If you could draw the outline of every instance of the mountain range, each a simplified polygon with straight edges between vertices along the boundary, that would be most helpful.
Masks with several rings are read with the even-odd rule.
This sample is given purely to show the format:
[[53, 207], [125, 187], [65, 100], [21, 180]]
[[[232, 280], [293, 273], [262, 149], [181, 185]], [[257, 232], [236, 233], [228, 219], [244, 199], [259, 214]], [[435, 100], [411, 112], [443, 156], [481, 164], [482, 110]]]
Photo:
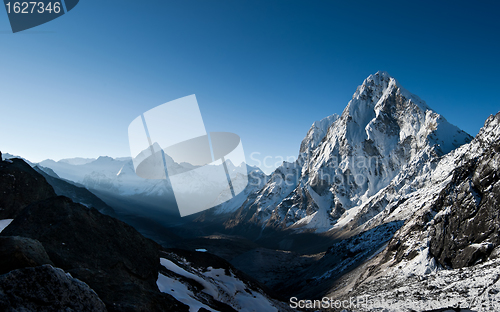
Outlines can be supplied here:
[[[450, 123], [386, 72], [377, 72], [364, 80], [340, 115], [334, 114], [313, 123], [300, 145], [297, 162], [285, 162], [267, 177], [259, 168], [247, 167], [249, 183], [245, 190], [230, 201], [192, 216], [180, 219], [169, 180], [147, 180], [137, 177], [130, 158], [71, 159], [30, 164], [48, 183], [37, 184], [36, 189], [56, 191], [45, 197], [30, 193], [22, 203], [36, 202], [58, 194], [132, 224], [139, 232], [164, 246], [158, 249], [163, 256], [157, 282], [159, 289], [182, 292], [183, 300], [175, 298], [195, 310], [225, 311], [218, 301], [240, 311], [245, 311], [246, 300], [222, 285], [248, 283], [244, 272], [253, 277], [258, 285], [254, 298], [265, 297], [262, 311], [272, 306], [283, 312], [289, 308], [272, 298], [321, 300], [325, 297], [348, 301], [365, 297], [364, 303], [349, 307], [346, 311], [446, 311], [487, 311], [500, 309], [499, 233], [500, 229], [499, 208], [500, 188], [499, 155], [500, 113], [490, 116], [475, 138]], [[212, 261], [226, 261], [228, 267], [222, 279], [218, 270], [197, 267], [195, 258], [202, 255]], [[169, 276], [181, 282], [185, 277], [197, 282], [189, 287], [166, 280]], [[6, 213], [3, 219], [12, 220], [12, 228], [17, 222], [17, 216]], [[212, 299], [205, 301], [199, 292], [212, 295]], [[322, 307], [326, 310], [339, 311], [345, 308]], [[192, 181], [194, 191], [204, 188]], [[13, 202], [7, 201], [4, 207], [11, 207]], [[238, 167], [229, 163], [229, 171]], [[22, 209], [6, 208], [17, 211], [24, 214]], [[177, 247], [169, 252], [165, 247]], [[184, 257], [191, 259], [182, 265]]]

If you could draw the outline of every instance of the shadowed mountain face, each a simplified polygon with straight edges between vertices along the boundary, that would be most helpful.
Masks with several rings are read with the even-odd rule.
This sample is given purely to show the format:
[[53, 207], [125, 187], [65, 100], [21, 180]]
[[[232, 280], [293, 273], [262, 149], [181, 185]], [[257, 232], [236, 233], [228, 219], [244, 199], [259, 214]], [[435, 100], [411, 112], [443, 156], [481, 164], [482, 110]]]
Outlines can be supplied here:
[[48, 183], [53, 187], [56, 194], [60, 196], [65, 196], [71, 198], [74, 202], [79, 203], [90, 208], [91, 207], [95, 208], [102, 213], [107, 215], [114, 216], [115, 214], [114, 210], [98, 197], [82, 186], [75, 185], [75, 182], [66, 181], [57, 176], [57, 174], [50, 169], [46, 168], [40, 168], [39, 166], [35, 166], [33, 169], [43, 176]]
[[0, 190], [2, 190], [2, 196], [0, 196], [0, 219], [14, 219], [20, 211], [30, 203], [46, 199], [56, 195], [53, 189], [47, 181], [30, 166], [20, 159], [14, 159], [0, 162]]
[[[127, 222], [132, 223], [143, 231], [146, 218], [155, 221], [154, 227], [176, 225], [186, 222], [180, 216], [173, 190], [169, 179], [145, 179], [136, 174], [132, 160], [128, 158], [114, 159], [110, 157], [100, 157], [94, 160], [87, 160], [77, 159], [56, 161], [48, 160], [42, 161], [38, 166], [50, 176], [75, 183], [86, 188], [114, 209], [117, 217]], [[260, 169], [248, 166], [243, 163], [239, 165], [228, 162], [226, 164], [230, 173], [234, 175], [232, 183], [234, 187], [244, 189], [236, 197], [210, 210], [211, 214], [217, 215], [231, 212], [239, 208], [249, 194], [260, 187], [267, 181], [266, 176]], [[203, 198], [200, 194], [206, 194], [210, 182], [203, 178], [203, 172], [192, 172], [177, 183], [186, 186], [176, 189], [182, 194], [190, 194], [194, 203], [196, 198]], [[177, 164], [166, 154], [166, 162], [174, 176], [181, 172], [195, 168], [187, 163]], [[232, 197], [230, 187], [215, 195], [217, 201]], [[75, 189], [68, 191], [67, 185], [63, 187], [65, 191], [59, 194], [78, 199]], [[217, 171], [216, 166], [205, 166], [205, 176], [213, 176]], [[56, 192], [62, 188], [61, 183], [57, 181]], [[248, 180], [248, 186], [243, 186]], [[227, 183], [225, 176], [223, 182]]]
[[[135, 306], [140, 310], [145, 311], [156, 310], [161, 311], [161, 305], [155, 307], [152, 301], [161, 302], [163, 295], [157, 292], [156, 284], [159, 254], [158, 247], [155, 243], [145, 238], [130, 226], [113, 218], [100, 214], [96, 209], [89, 209], [81, 205], [73, 203], [68, 197], [54, 197], [53, 198], [31, 204], [26, 209], [22, 210], [14, 220], [0, 235], [5, 236], [20, 236], [35, 239], [42, 243], [54, 265], [70, 273], [76, 278], [86, 282], [89, 286], [97, 292], [109, 310], [123, 311]], [[169, 305], [163, 305], [165, 309]]]
[[[57, 196], [41, 176], [21, 159], [0, 163], [1, 170], [10, 174], [0, 175], [0, 184], [11, 189], [15, 186], [16, 192], [4, 192], [3, 203], [19, 202], [23, 205], [10, 206], [8, 217], [15, 219], [0, 233], [0, 257], [2, 266], [0, 274], [0, 310], [7, 311], [27, 310], [36, 311], [169, 311], [177, 312], [198, 311], [240, 311], [243, 307], [261, 311], [291, 311], [286, 305], [270, 296], [266, 288], [242, 273], [217, 256], [206, 253], [191, 251], [167, 250], [151, 240], [146, 238], [126, 223], [102, 214], [98, 210], [81, 205], [64, 196]], [[22, 185], [7, 183], [18, 180], [29, 186], [38, 185], [47, 192], [33, 193], [29, 187], [21, 189]]]
[[[96, 210], [73, 202], [68, 197], [57, 197], [54, 191], [44, 178], [21, 159], [0, 162], [0, 169], [3, 173], [0, 177], [0, 185], [3, 189], [2, 202], [7, 213], [4, 217], [15, 219], [1, 232], [2, 262], [9, 265], [12, 271], [5, 273], [22, 278], [29, 272], [21, 270], [25, 267], [34, 267], [33, 276], [40, 276], [39, 285], [46, 281], [50, 284], [60, 283], [62, 289], [54, 290], [61, 293], [62, 298], [72, 289], [78, 291], [73, 281], [63, 281], [58, 273], [49, 269], [40, 269], [39, 265], [49, 264], [61, 268], [87, 283], [92, 288], [78, 288], [83, 292], [95, 290], [100, 297], [95, 300], [87, 297], [85, 304], [89, 304], [88, 300], [94, 300], [95, 310], [99, 310], [98, 305], [104, 302], [108, 311], [163, 311], [172, 307], [174, 311], [184, 311], [181, 304], [171, 297], [158, 291], [156, 284], [159, 261], [158, 244], [145, 238], [130, 226], [111, 217], [103, 215]], [[21, 287], [13, 285], [11, 277], [6, 277], [2, 282], [3, 290], [9, 299], [1, 303], [8, 307], [14, 305], [13, 297], [16, 293], [8, 292], [8, 286]], [[32, 293], [28, 291], [17, 295], [35, 298], [34, 306], [39, 307], [45, 299], [36, 297], [44, 292]], [[56, 300], [53, 305], [72, 306], [64, 302]]]
[[141, 218], [149, 218], [165, 225], [176, 224], [179, 220], [179, 215], [169, 180], [151, 180], [140, 178], [135, 172], [131, 158], [123, 158], [115, 159], [104, 156], [93, 160], [64, 160], [57, 162], [50, 160], [41, 161], [38, 165], [50, 175], [48, 169], [62, 179], [74, 182], [86, 188], [114, 209], [117, 216], [124, 219], [131, 220], [131, 216]]
[[[131, 225], [143, 235], [161, 244], [166, 247], [172, 246], [174, 241], [177, 241], [179, 237], [170, 231], [155, 220], [131, 213], [116, 212], [100, 198], [82, 186], [74, 182], [62, 179], [52, 170], [48, 168], [41, 167], [37, 165], [33, 168], [43, 176], [54, 189], [57, 195], [69, 197], [74, 202], [79, 203], [89, 208], [92, 207], [104, 214], [115, 217]], [[131, 207], [131, 210], [136, 209], [140, 209], [142, 203], [135, 203], [129, 199], [117, 199], [112, 196], [110, 197], [96, 191], [104, 200], [116, 204], [117, 207]]]

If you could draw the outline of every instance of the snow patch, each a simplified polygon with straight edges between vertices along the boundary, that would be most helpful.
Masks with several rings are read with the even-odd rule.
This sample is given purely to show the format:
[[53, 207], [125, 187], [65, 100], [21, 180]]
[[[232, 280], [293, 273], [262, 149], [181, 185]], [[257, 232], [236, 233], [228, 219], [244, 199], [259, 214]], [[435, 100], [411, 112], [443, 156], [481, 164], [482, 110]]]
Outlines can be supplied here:
[[0, 220], [0, 233], [14, 220], [12, 219], [2, 219], [4, 220]]

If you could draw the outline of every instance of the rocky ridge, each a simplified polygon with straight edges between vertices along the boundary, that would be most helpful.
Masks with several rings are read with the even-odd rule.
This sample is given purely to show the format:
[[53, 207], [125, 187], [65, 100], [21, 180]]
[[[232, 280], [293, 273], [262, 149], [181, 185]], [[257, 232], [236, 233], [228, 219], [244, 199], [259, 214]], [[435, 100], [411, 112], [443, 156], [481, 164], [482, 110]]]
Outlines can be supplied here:
[[[381, 253], [340, 280], [329, 295], [338, 297], [366, 295], [385, 299], [370, 307], [384, 308], [388, 311], [402, 311], [409, 308], [429, 309], [450, 306], [478, 311], [499, 310], [500, 279], [498, 230], [500, 226], [498, 208], [498, 199], [500, 195], [500, 168], [498, 164], [498, 135], [500, 135], [500, 113], [489, 117], [484, 126], [472, 142], [439, 159], [435, 165], [433, 181], [402, 202], [394, 210], [416, 207], [415, 211], [395, 234], [387, 246]], [[358, 311], [370, 311], [367, 307]]]

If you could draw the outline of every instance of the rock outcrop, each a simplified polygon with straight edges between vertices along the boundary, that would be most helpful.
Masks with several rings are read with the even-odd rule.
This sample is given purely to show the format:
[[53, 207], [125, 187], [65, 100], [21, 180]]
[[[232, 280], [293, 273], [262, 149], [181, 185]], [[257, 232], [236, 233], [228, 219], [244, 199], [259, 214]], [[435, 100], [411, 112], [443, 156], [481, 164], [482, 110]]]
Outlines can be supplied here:
[[169, 308], [174, 312], [177, 305], [181, 311], [183, 305], [179, 303], [170, 296], [159, 292], [156, 283], [159, 266], [158, 245], [140, 234], [132, 227], [122, 222], [76, 203], [65, 197], [54, 197], [49, 199], [32, 204], [23, 210], [1, 234], [3, 236], [22, 236], [38, 240], [42, 243], [54, 265], [70, 273], [75, 277], [87, 283], [101, 298], [109, 311], [162, 311]]
[[31, 203], [46, 199], [56, 195], [53, 189], [47, 181], [29, 165], [21, 159], [12, 159], [0, 162], [0, 219], [14, 219], [21, 210]]
[[53, 264], [46, 252], [43, 246], [39, 241], [25, 237], [13, 236], [0, 236], [0, 274], [5, 274], [12, 270], [28, 267], [34, 267], [46, 264]]
[[66, 273], [63, 270], [47, 265], [37, 267], [20, 269], [14, 270], [6, 274], [0, 276], [0, 310], [8, 312], [21, 311], [35, 311], [44, 312], [67, 311], [82, 312], [86, 311], [91, 312], [103, 312], [107, 310], [104, 304], [98, 296], [88, 285]]
[[438, 260], [441, 265], [456, 268], [466, 267], [487, 259], [495, 248], [500, 245], [500, 141], [498, 140], [500, 132], [500, 112], [495, 116], [490, 116], [482, 130], [475, 139], [476, 143], [484, 146], [484, 151], [478, 156], [463, 162], [461, 166], [455, 169], [452, 182], [443, 193], [440, 200], [435, 207], [436, 211], [443, 211], [434, 218], [430, 231], [430, 252]]

